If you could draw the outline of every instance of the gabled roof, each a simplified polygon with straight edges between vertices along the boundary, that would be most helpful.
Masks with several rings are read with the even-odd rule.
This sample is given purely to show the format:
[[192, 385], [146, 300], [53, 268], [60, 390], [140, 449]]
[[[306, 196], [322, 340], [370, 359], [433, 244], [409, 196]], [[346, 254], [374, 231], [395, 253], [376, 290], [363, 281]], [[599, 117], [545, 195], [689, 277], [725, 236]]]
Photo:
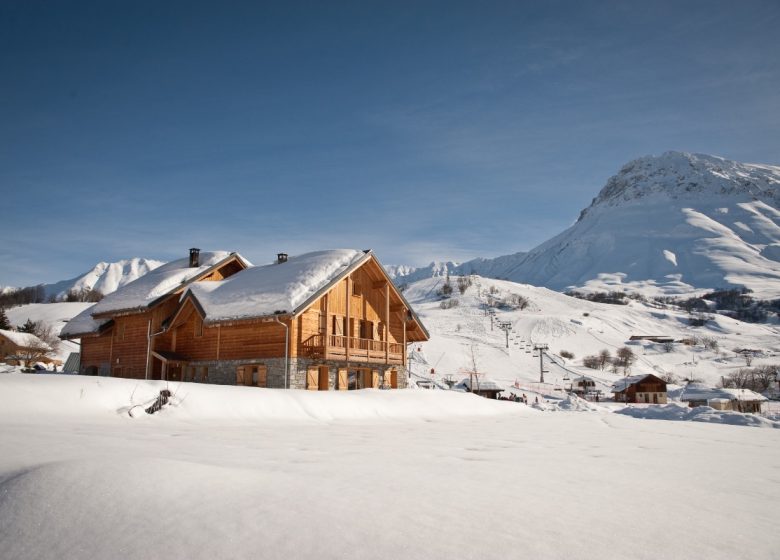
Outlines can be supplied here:
[[3, 336], [16, 346], [20, 348], [44, 348], [51, 349], [47, 344], [34, 334], [0, 329], [0, 336]]
[[684, 386], [680, 395], [680, 400], [685, 402], [690, 401], [699, 401], [717, 399], [724, 399], [731, 400], [729, 393], [725, 392], [723, 389], [710, 387], [702, 383], [692, 382]]
[[250, 263], [238, 254], [224, 251], [200, 252], [200, 267], [189, 267], [189, 257], [170, 262], [151, 271], [107, 296], [90, 309], [90, 315], [97, 317], [125, 312], [139, 311], [150, 307], [186, 284], [210, 273], [234, 258], [246, 266]]
[[[291, 257], [286, 262], [250, 267], [222, 281], [192, 283], [182, 295], [182, 302], [189, 298], [206, 324], [252, 319], [277, 315], [296, 315], [304, 311], [324, 294], [361, 266], [376, 257], [370, 250], [335, 249], [313, 252]], [[377, 261], [377, 268], [420, 328], [426, 338], [430, 336], [406, 299], [395, 287], [382, 266]]]
[[[480, 391], [504, 391], [506, 388], [501, 386], [493, 380], [488, 378], [480, 378], [474, 384], [474, 389]], [[471, 383], [470, 378], [467, 377], [462, 380], [456, 386], [467, 390], [471, 390]]]
[[624, 391], [633, 385], [640, 383], [646, 379], [651, 377], [665, 384], [663, 380], [652, 374], [642, 374], [633, 376], [625, 377], [615, 382], [612, 386], [611, 390], [614, 392], [620, 392]]
[[209, 323], [256, 318], [278, 314], [293, 315], [306, 308], [311, 300], [372, 257], [369, 252], [346, 249], [333, 250], [314, 252], [288, 258], [287, 262], [250, 267], [222, 281], [196, 282], [189, 286], [182, 298], [193, 297], [198, 308], [203, 314], [204, 322]]
[[722, 390], [731, 396], [731, 400], [746, 401], [764, 401], [769, 400], [765, 396], [751, 390], [747, 389], [724, 388]]
[[113, 319], [107, 318], [96, 320], [92, 316], [94, 306], [91, 306], [72, 318], [65, 324], [60, 333], [59, 337], [63, 339], [76, 338], [87, 335], [98, 334], [113, 326]]

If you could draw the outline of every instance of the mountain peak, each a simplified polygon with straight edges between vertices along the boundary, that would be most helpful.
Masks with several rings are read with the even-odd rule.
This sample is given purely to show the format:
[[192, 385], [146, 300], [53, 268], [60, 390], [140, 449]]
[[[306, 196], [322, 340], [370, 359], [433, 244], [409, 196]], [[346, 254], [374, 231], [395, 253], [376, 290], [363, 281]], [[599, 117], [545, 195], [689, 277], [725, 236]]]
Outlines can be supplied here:
[[780, 167], [741, 163], [710, 155], [669, 151], [657, 156], [650, 155], [638, 158], [624, 165], [618, 173], [609, 179], [604, 187], [588, 208], [582, 211], [578, 220], [583, 219], [591, 209], [597, 206], [612, 206], [650, 196], [664, 196], [675, 199], [692, 197], [697, 198], [710, 195], [741, 196], [748, 200], [760, 200], [775, 204], [780, 198]]

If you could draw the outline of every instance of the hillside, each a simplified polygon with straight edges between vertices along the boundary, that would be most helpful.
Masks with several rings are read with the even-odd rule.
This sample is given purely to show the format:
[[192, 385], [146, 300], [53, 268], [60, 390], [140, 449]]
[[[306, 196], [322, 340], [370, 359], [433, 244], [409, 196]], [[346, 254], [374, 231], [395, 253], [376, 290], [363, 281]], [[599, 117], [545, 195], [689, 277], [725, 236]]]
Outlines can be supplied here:
[[[713, 156], [675, 152], [668, 152], [660, 156], [647, 156], [630, 162], [612, 177], [570, 228], [528, 252], [449, 265], [450, 274], [477, 274], [563, 290], [576, 287], [592, 291], [620, 290], [648, 295], [692, 293], [698, 290], [745, 286], [760, 298], [780, 298], [780, 167], [740, 163]], [[428, 276], [428, 268], [414, 270], [399, 266], [396, 283], [406, 283]], [[446, 273], [440, 264], [436, 269], [439, 275]]]
[[[410, 354], [411, 369], [421, 378], [430, 378], [430, 369], [435, 369], [435, 380], [450, 375], [459, 380], [470, 365], [473, 346], [479, 370], [506, 387], [516, 383], [532, 388], [539, 379], [539, 358], [533, 355], [532, 345], [545, 343], [549, 345], [549, 356], [545, 360], [545, 390], [562, 389], [567, 379], [583, 374], [596, 378], [604, 391], [624, 375], [624, 371], [594, 370], [582, 366], [582, 358], [606, 349], [613, 355], [622, 346], [630, 347], [638, 359], [630, 368], [630, 373], [674, 374], [678, 378], [697, 378], [714, 385], [725, 375], [746, 365], [744, 356], [734, 353], [735, 349], [749, 348], [763, 351], [752, 364], [777, 363], [780, 352], [780, 328], [775, 324], [752, 324], [717, 315], [703, 327], [690, 327], [687, 313], [633, 300], [627, 305], [600, 304], [573, 298], [549, 289], [506, 281], [474, 277], [471, 285], [462, 296], [456, 288], [452, 297], [459, 305], [446, 309], [441, 308], [442, 298], [437, 294], [444, 282], [444, 278], [434, 278], [411, 283], [404, 293], [431, 333], [430, 341], [415, 345]], [[505, 321], [511, 324], [508, 349], [505, 333], [494, 324], [493, 330], [485, 308], [489, 298], [511, 300], [513, 296], [520, 296], [529, 302], [525, 310], [496, 307], [496, 322]], [[675, 343], [669, 352], [663, 344], [648, 342], [628, 342], [631, 335], [661, 335], [698, 342], [691, 345]], [[567, 360], [560, 356], [562, 351], [572, 352], [576, 358]]]

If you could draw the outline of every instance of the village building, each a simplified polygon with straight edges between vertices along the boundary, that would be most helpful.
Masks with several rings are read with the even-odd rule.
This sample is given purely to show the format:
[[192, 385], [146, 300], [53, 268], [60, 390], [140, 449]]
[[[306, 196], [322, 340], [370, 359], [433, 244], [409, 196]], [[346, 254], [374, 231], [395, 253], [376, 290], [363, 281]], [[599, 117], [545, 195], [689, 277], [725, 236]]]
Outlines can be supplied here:
[[652, 374], [625, 377], [613, 384], [612, 391], [616, 402], [658, 404], [667, 404], [667, 386], [665, 381]]
[[597, 390], [595, 381], [593, 378], [586, 376], [582, 376], [573, 379], [571, 385], [571, 392], [582, 398], [591, 397], [596, 397], [600, 396], [600, 391]]
[[455, 385], [455, 389], [473, 393], [480, 396], [491, 399], [498, 399], [498, 395], [505, 390], [505, 388], [497, 384], [494, 380], [486, 378], [480, 378], [475, 375], [472, 384], [472, 378], [466, 377], [459, 383]]
[[81, 338], [80, 373], [277, 388], [303, 388], [314, 390], [406, 387], [406, 343], [428, 340], [427, 331], [371, 251], [339, 250], [314, 252], [290, 258], [281, 253], [274, 264], [253, 266], [236, 253], [201, 253], [191, 249], [190, 258], [168, 263], [114, 292], [64, 326], [62, 338]]
[[0, 329], [0, 356], [7, 365], [26, 366], [30, 367], [39, 362], [49, 364], [61, 365], [61, 361], [49, 357], [48, 355], [52, 350], [49, 345], [34, 334]]
[[708, 406], [717, 410], [731, 410], [744, 413], [761, 413], [765, 402], [768, 400], [765, 396], [748, 389], [724, 388], [717, 388], [709, 387], [701, 383], [688, 383], [684, 388], [680, 396], [680, 401], [688, 403], [688, 407]]

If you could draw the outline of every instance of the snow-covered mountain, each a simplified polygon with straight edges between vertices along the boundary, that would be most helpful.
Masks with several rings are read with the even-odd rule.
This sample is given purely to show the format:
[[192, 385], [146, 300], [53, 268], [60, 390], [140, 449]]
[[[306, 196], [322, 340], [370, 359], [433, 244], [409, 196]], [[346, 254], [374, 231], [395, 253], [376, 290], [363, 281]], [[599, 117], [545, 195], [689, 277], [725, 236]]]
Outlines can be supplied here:
[[144, 275], [165, 263], [161, 261], [135, 257], [137, 258], [126, 259], [111, 263], [101, 262], [87, 272], [75, 278], [44, 285], [47, 299], [53, 295], [59, 299], [64, 298], [68, 291], [73, 290], [89, 289], [99, 291], [105, 295], [113, 292], [118, 288]]
[[[780, 298], [780, 167], [740, 163], [709, 155], [668, 152], [660, 156], [647, 156], [630, 162], [613, 176], [572, 227], [528, 252], [490, 259], [478, 259], [452, 268], [450, 274], [475, 272], [480, 275], [506, 279], [562, 290], [575, 287], [591, 290], [609, 290], [640, 291], [647, 294], [685, 293], [700, 289], [743, 286], [753, 290], [758, 297]], [[425, 269], [405, 273], [411, 281], [422, 277]]]

